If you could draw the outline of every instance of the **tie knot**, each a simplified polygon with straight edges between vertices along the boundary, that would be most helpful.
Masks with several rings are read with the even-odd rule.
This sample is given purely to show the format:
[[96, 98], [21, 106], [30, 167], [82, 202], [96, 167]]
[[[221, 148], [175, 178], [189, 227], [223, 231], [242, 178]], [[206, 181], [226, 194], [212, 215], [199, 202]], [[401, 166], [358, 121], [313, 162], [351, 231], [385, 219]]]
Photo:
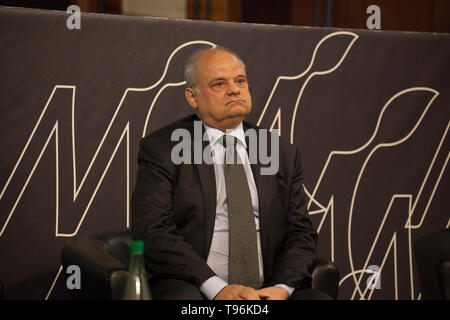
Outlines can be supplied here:
[[226, 149], [231, 146], [233, 146], [235, 148], [237, 140], [234, 136], [228, 135], [223, 135], [222, 138], [221, 142], [224, 148]]

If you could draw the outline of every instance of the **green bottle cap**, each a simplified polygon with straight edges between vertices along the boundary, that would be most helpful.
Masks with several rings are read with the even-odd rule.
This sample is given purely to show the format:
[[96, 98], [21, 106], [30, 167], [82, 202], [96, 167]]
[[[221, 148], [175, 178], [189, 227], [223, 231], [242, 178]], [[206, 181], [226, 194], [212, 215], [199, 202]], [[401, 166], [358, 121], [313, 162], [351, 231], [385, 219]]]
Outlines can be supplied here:
[[142, 241], [132, 241], [130, 245], [130, 252], [133, 253], [143, 253], [144, 249], [144, 242]]

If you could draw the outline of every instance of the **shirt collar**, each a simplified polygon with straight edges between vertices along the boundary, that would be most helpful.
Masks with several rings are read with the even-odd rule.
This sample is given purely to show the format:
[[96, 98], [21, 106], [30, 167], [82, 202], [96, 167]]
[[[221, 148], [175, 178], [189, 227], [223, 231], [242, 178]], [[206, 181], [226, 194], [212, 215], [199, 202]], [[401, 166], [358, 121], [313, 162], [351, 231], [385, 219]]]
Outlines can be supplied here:
[[[211, 127], [206, 124], [206, 123], [202, 121], [203, 124], [207, 133], [210, 144], [213, 145], [225, 134], [224, 132], [216, 128]], [[245, 135], [242, 122], [234, 129], [232, 130], [227, 130], [227, 134], [228, 134], [235, 137], [240, 143], [244, 148], [247, 148], [246, 140], [245, 139]]]

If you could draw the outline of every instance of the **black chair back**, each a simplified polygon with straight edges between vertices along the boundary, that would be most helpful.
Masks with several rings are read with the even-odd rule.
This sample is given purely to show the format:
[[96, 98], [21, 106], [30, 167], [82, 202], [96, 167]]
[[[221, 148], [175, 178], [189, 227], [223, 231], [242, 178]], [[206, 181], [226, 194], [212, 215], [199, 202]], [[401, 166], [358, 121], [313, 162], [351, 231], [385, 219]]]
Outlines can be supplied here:
[[421, 293], [421, 298], [425, 300], [431, 300], [450, 299], [450, 229], [445, 229], [430, 233], [418, 238], [414, 244], [414, 249], [419, 278]]

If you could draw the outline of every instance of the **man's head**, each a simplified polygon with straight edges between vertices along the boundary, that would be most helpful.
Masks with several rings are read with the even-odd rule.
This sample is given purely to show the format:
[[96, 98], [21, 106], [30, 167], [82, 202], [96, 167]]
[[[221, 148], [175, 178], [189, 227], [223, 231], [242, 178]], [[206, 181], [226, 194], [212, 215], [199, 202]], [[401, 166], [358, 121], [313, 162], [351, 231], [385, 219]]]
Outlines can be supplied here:
[[239, 57], [227, 49], [221, 48], [215, 48], [196, 52], [190, 57], [186, 66], [185, 73], [186, 86], [185, 93], [187, 101], [195, 110], [200, 119], [210, 126], [225, 131], [228, 129], [233, 129], [250, 113], [251, 107], [251, 98], [248, 87], [245, 65]]

